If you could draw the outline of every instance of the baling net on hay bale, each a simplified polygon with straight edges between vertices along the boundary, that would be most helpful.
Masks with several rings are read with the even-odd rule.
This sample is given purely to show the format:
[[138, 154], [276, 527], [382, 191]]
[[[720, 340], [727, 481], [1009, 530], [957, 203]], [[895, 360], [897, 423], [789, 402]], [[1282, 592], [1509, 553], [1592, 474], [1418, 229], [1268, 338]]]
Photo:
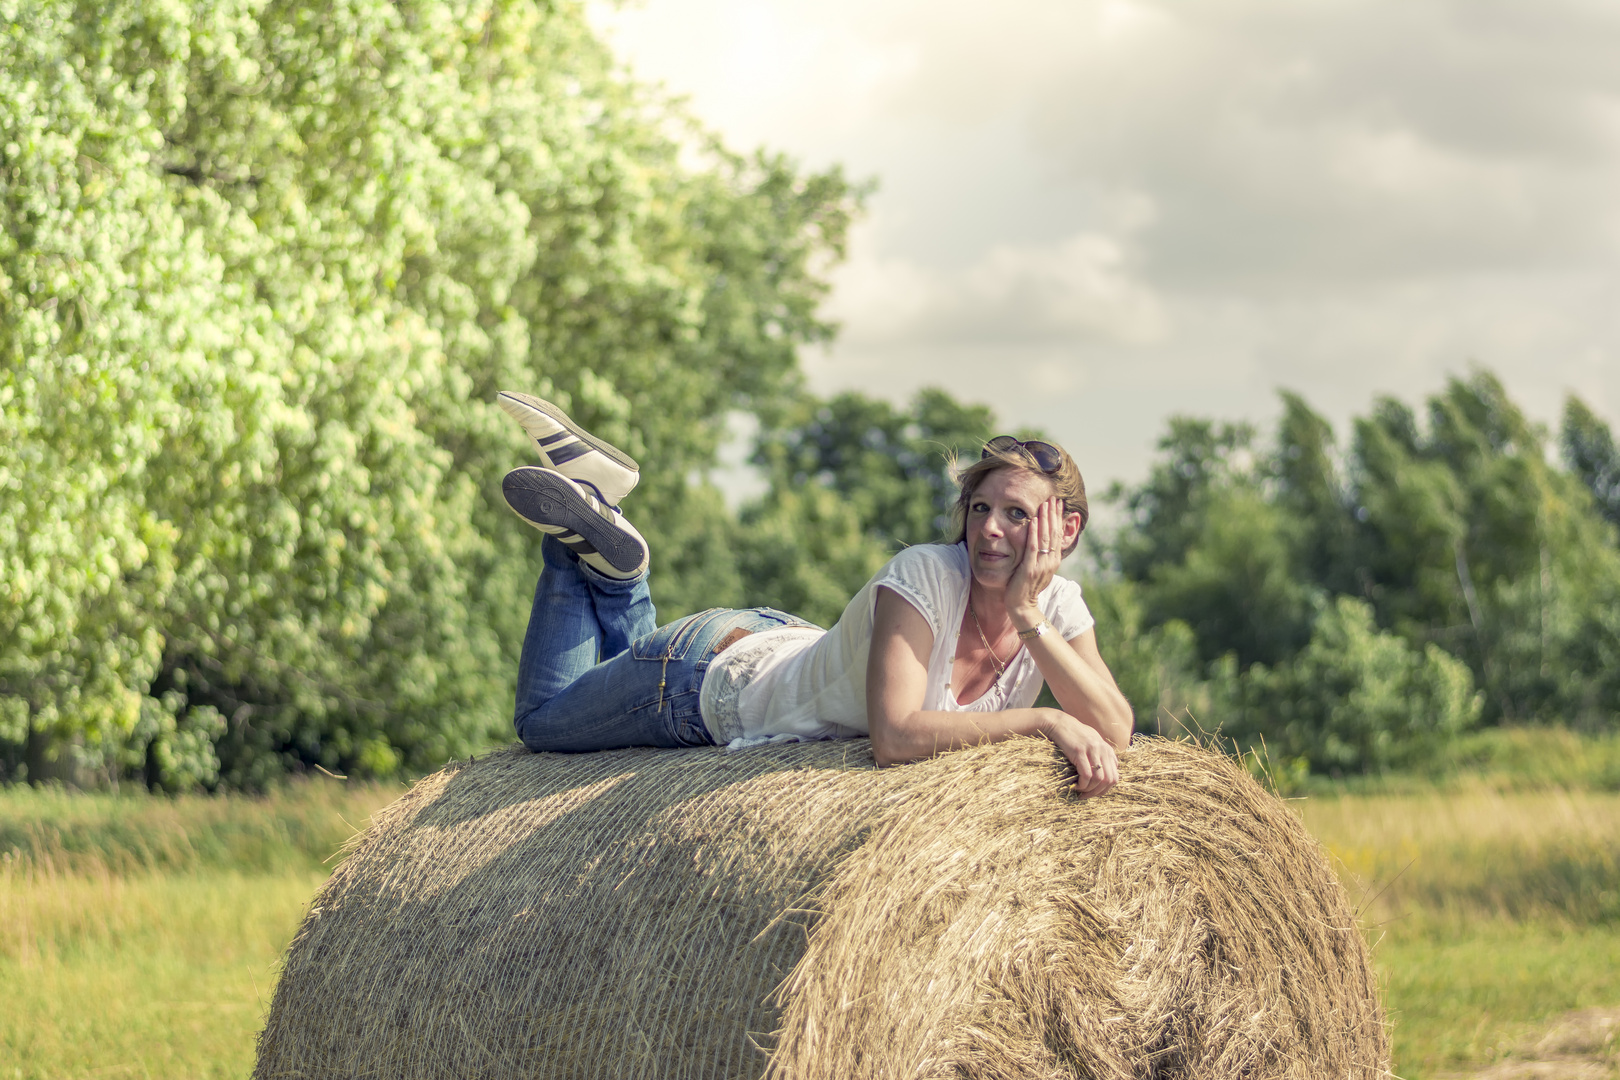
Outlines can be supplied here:
[[573, 756], [504, 752], [431, 775], [383, 812], [320, 893], [289, 950], [259, 1047], [257, 1078], [792, 1078], [1347, 1078], [1387, 1077], [1388, 1043], [1367, 948], [1324, 854], [1294, 815], [1227, 758], [1192, 745], [1145, 739], [1121, 759], [1122, 782], [1109, 797], [1082, 802], [1066, 790], [1073, 777], [1051, 743], [1022, 739], [878, 771], [863, 740], [725, 750], [632, 750]]

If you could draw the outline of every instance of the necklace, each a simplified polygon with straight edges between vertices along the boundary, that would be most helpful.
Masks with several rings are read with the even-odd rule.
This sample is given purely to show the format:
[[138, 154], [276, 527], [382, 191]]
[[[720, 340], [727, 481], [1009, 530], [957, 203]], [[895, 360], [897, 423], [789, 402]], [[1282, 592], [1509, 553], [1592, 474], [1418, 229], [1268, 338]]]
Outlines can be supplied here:
[[976, 629], [996, 671], [998, 680], [1005, 670], [1005, 664], [999, 658], [990, 644], [974, 611], [969, 601], [968, 610]]

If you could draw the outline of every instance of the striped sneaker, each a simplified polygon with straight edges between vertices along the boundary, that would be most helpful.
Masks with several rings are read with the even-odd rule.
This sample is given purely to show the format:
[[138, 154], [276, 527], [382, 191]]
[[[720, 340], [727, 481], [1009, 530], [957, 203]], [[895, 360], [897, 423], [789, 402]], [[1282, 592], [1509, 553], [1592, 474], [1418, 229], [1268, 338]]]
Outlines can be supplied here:
[[592, 568], [611, 578], [631, 579], [647, 570], [649, 556], [646, 542], [622, 514], [602, 503], [584, 485], [550, 469], [530, 466], [517, 468], [503, 478], [503, 494], [513, 511], [540, 531], [557, 537]]
[[571, 479], [590, 484], [608, 505], [615, 506], [635, 487], [639, 479], [639, 467], [635, 460], [611, 445], [596, 438], [573, 422], [562, 409], [551, 403], [525, 393], [501, 391], [497, 399], [503, 410], [519, 422], [535, 441], [544, 465]]

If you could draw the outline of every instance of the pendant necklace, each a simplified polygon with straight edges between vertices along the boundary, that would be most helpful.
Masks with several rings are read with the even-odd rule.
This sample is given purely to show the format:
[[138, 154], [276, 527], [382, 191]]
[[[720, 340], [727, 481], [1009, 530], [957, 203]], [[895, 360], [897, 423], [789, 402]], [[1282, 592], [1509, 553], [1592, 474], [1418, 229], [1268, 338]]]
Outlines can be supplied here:
[[985, 635], [981, 625], [969, 600], [968, 610], [977, 631], [989, 655], [996, 672], [998, 681], [1005, 670], [1005, 664], [1000, 661]]

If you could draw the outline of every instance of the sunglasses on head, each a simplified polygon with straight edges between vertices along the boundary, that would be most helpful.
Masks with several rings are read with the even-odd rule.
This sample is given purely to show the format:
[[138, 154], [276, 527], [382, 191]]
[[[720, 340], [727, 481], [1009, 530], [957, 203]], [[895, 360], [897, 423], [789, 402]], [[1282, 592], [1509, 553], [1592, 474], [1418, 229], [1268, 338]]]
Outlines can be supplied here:
[[1022, 450], [1036, 463], [1043, 473], [1054, 474], [1059, 471], [1063, 463], [1063, 454], [1059, 449], [1046, 442], [1039, 440], [1021, 440], [1009, 435], [1001, 435], [989, 440], [981, 454], [981, 460], [990, 457], [992, 453], [1011, 453], [1017, 450]]

